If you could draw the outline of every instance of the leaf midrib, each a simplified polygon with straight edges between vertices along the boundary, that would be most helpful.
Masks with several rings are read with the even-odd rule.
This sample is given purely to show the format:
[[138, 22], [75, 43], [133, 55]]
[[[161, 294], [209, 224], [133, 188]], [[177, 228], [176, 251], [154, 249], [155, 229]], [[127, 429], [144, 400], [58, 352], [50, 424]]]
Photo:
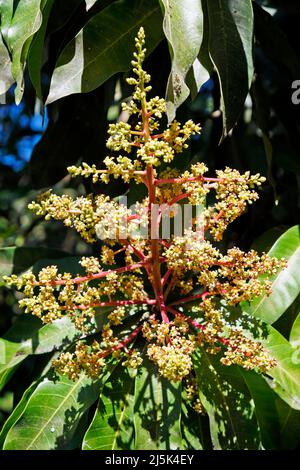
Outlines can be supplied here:
[[[44, 431], [45, 429], [53, 419], [73, 393], [76, 389], [81, 384], [85, 377], [82, 377], [82, 378], [78, 380], [64, 398], [60, 404], [55, 410], [48, 420], [46, 421], [29, 445], [26, 449], [28, 451], [37, 440]], [[25, 411], [26, 413], [26, 408]]]
[[[141, 18], [136, 22], [135, 22], [133, 26], [127, 29], [124, 33], [117, 37], [117, 39], [109, 44], [106, 48], [102, 49], [100, 53], [95, 55], [90, 61], [85, 64], [83, 69], [79, 69], [78, 73], [73, 74], [71, 78], [62, 82], [63, 86], [57, 89], [55, 94], [57, 95], [59, 90], [63, 89], [66, 85], [70, 83], [82, 73], [82, 70], [86, 70], [100, 58], [104, 54], [111, 49], [126, 36], [132, 31], [137, 27], [135, 26], [146, 20], [150, 16], [154, 14], [155, 12], [159, 10], [159, 6], [149, 12]], [[56, 70], [58, 70], [62, 67], [69, 64], [64, 64], [57, 67], [54, 72], [53, 77]], [[51, 96], [51, 85], [50, 87], [50, 91], [47, 102]], [[79, 34], [83, 31], [81, 30], [78, 34]], [[77, 35], [75, 39], [79, 36]], [[63, 54], [64, 50], [62, 53]]]

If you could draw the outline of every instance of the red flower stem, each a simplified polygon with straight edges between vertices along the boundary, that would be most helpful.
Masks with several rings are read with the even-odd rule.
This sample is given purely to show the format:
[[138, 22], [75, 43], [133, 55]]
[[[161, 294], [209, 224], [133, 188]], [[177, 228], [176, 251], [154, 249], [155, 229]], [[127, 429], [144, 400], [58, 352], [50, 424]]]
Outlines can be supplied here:
[[[139, 250], [131, 244], [128, 240], [123, 240], [123, 239], [119, 241], [127, 246], [126, 247], [136, 254], [143, 262], [146, 262], [146, 258], [147, 259], [145, 255], [142, 251]], [[146, 264], [146, 268], [147, 270], [147, 266]]]
[[[156, 204], [156, 192], [154, 170], [153, 165], [147, 164], [146, 169], [146, 173], [145, 183], [148, 189], [148, 197], [149, 201], [148, 212], [151, 243], [151, 268], [149, 270], [149, 275], [155, 295], [160, 311], [163, 322], [168, 323], [169, 321], [166, 311], [163, 294], [161, 275], [161, 266], [160, 247], [158, 239], [156, 238], [157, 228], [159, 225], [159, 215], [157, 215], [156, 220], [152, 221], [153, 215], [152, 207]], [[147, 108], [146, 94], [145, 93], [141, 101], [141, 110], [143, 126], [144, 143], [148, 142], [151, 138], [151, 135], [149, 127], [149, 114]], [[141, 91], [144, 92], [144, 85], [142, 82], [141, 87]], [[153, 227], [155, 230], [155, 234], [153, 234]]]
[[164, 275], [162, 279], [162, 285], [163, 287], [166, 283], [170, 275], [172, 274], [173, 270], [171, 269], [169, 269]]
[[[176, 310], [170, 307], [167, 307], [167, 310], [171, 313], [175, 315], [176, 317], [181, 318], [191, 325], [197, 329], [199, 329], [204, 332], [205, 332], [206, 328], [206, 326], [201, 324], [195, 320], [189, 317], [184, 315]], [[230, 343], [226, 339], [219, 336], [216, 336], [217, 341], [225, 345], [227, 345]]]
[[85, 310], [89, 308], [91, 308], [117, 306], [141, 305], [144, 304], [150, 305], [154, 305], [158, 302], [157, 301], [156, 299], [146, 299], [142, 300], [127, 300], [102, 302], [94, 303], [87, 305], [77, 305], [73, 304], [69, 306], [64, 306], [60, 307], [60, 310]]
[[[155, 179], [155, 185], [166, 184], [180, 184], [186, 182], [200, 181], [207, 182], [215, 182], [219, 183], [228, 180], [228, 178], [216, 178], [204, 177], [200, 175], [200, 176], [195, 177], [183, 178], [175, 178], [159, 179]], [[233, 180], [236, 181], [245, 181], [241, 178], [237, 178]]]
[[176, 203], [181, 200], [189, 197], [191, 193], [184, 193], [182, 194], [181, 194], [177, 196], [167, 203], [170, 206]]
[[41, 282], [34, 282], [32, 286], [51, 286], [71, 284], [78, 284], [95, 280], [103, 278], [112, 273], [121, 273], [134, 270], [144, 266], [149, 262], [141, 262], [130, 265], [101, 272], [96, 274], [92, 274], [88, 276], [84, 276], [75, 278], [68, 280], [58, 279], [53, 281], [47, 282], [49, 281]]
[[138, 327], [127, 337], [117, 345], [99, 355], [99, 357], [106, 357], [112, 353], [113, 352], [124, 348], [131, 342], [132, 342], [142, 329], [143, 328], [143, 324]]
[[176, 279], [174, 275], [173, 276], [166, 289], [164, 293], [164, 300], [166, 300], [171, 290], [172, 289]]
[[183, 298], [171, 303], [170, 305], [179, 305], [190, 302], [194, 300], [200, 299], [204, 299], [208, 296], [213, 294], [209, 292], [205, 292], [200, 294], [199, 294]]

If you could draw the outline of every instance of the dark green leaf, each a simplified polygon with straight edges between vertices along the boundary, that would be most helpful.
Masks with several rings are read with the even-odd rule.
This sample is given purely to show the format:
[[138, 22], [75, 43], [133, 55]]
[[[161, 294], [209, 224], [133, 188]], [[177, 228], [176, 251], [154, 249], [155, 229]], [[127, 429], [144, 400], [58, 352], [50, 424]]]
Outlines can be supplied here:
[[207, 353], [201, 349], [194, 356], [194, 363], [198, 384], [200, 398], [209, 416], [211, 437], [215, 451], [216, 450], [224, 449], [229, 450], [248, 450], [260, 448], [259, 431], [254, 412], [254, 406], [250, 399], [248, 390], [245, 384], [241, 381], [239, 371], [235, 366], [225, 367], [219, 362], [219, 358], [213, 355]]
[[264, 449], [278, 449], [280, 440], [279, 419], [276, 407], [276, 396], [262, 376], [252, 371], [247, 371], [241, 368], [240, 367], [240, 372], [244, 379], [248, 387], [255, 404], [255, 412], [260, 430], [261, 441]]
[[[300, 346], [300, 312], [299, 312], [293, 324], [290, 334], [290, 342], [294, 348], [295, 347]], [[299, 353], [299, 364], [300, 362], [300, 351]]]
[[276, 275], [271, 278], [272, 286], [272, 291], [271, 295], [263, 295], [254, 299], [250, 304], [242, 303], [243, 310], [252, 315], [263, 320], [264, 322], [271, 323], [275, 322], [286, 310], [291, 305], [298, 295], [300, 291], [300, 279], [299, 275], [300, 253], [300, 237], [299, 226], [294, 226], [288, 230], [278, 239], [269, 252], [269, 255], [278, 258], [285, 258], [288, 262], [287, 268], [282, 270]]
[[105, 384], [100, 394], [99, 403], [92, 422], [84, 437], [82, 450], [127, 450], [133, 448], [134, 440], [133, 412], [134, 396], [134, 386], [136, 373], [128, 370], [121, 365], [113, 372], [111, 377]]
[[48, 22], [54, 0], [47, 0], [45, 5], [42, 11], [42, 23], [40, 28], [33, 40], [28, 53], [28, 59], [27, 61], [28, 69], [31, 81], [36, 91], [38, 97], [42, 100], [41, 75], [41, 71], [43, 63], [44, 44]]
[[223, 134], [222, 139], [226, 137], [235, 124], [241, 113], [252, 81], [254, 68], [253, 67], [252, 49], [253, 43], [253, 13], [251, 0], [207, 0], [208, 13], [209, 19], [209, 46], [210, 56], [218, 74], [221, 92], [221, 107], [223, 114]]
[[51, 82], [50, 91], [47, 102], [50, 103], [68, 95], [75, 93], [88, 92], [95, 89], [117, 72], [130, 70], [131, 58], [134, 45], [134, 38], [140, 26], [144, 26], [147, 36], [147, 49], [149, 54], [162, 39], [161, 16], [159, 6], [155, 0], [147, 0], [131, 1], [127, 0], [115, 2], [94, 16], [77, 35], [75, 39], [66, 46], [58, 60]]
[[[190, 92], [186, 82], [186, 78], [189, 71], [193, 66], [193, 73], [198, 87], [202, 78], [203, 68], [199, 62], [195, 63], [201, 46], [203, 34], [203, 17], [201, 3], [199, 0], [187, 0], [183, 2], [180, 0], [175, 0], [171, 2], [167, 0], [159, 0], [163, 6], [164, 16], [163, 28], [169, 44], [172, 66], [168, 82], [166, 95], [168, 119], [170, 123], [175, 118], [176, 110], [186, 99]], [[206, 75], [205, 81], [208, 79]]]
[[286, 450], [294, 450], [298, 447], [300, 443], [299, 432], [297, 432], [300, 428], [300, 411], [294, 410], [278, 397], [276, 404], [280, 420], [280, 429], [281, 439], [280, 448]]
[[172, 383], [159, 375], [154, 365], [145, 359], [142, 367], [138, 369], [138, 374], [136, 378], [134, 411], [135, 415], [135, 450], [171, 450], [180, 449], [182, 440], [180, 426], [181, 404], [181, 385]]

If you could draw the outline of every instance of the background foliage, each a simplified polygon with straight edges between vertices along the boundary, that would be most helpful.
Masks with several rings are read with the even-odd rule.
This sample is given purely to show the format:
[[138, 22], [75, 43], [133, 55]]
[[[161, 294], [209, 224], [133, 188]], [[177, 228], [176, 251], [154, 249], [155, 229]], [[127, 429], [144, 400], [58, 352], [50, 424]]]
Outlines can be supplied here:
[[248, 249], [252, 246], [260, 252], [271, 249], [273, 256], [289, 258], [289, 268], [274, 279], [272, 297], [255, 300], [251, 305], [242, 305], [243, 310], [266, 322], [268, 330], [266, 345], [279, 362], [267, 381], [253, 372], [246, 372], [232, 366], [223, 370], [216, 359], [201, 352], [195, 359], [202, 400], [207, 410], [207, 416], [195, 415], [178, 386], [165, 382], [147, 362], [137, 376], [109, 365], [99, 381], [93, 383], [85, 377], [74, 383], [65, 378], [53, 376], [50, 365], [58, 350], [71, 345], [79, 333], [64, 319], [43, 327], [37, 319], [19, 313], [15, 293], [1, 288], [0, 328], [6, 350], [6, 362], [0, 365], [0, 418], [2, 426], [0, 442], [4, 449], [211, 449], [297, 448], [300, 440], [299, 340], [300, 324], [300, 237], [299, 233], [300, 181], [299, 146], [300, 107], [291, 103], [292, 82], [300, 78], [298, 29], [300, 9], [297, 1], [205, 0], [63, 0], [1, 0], [0, 73], [0, 95], [6, 93], [6, 104], [0, 105], [0, 274], [19, 273], [32, 266], [36, 269], [55, 262], [61, 269], [76, 270], [78, 255], [98, 253], [98, 247], [89, 248], [74, 234], [54, 222], [50, 224], [32, 216], [25, 207], [41, 190], [52, 186], [69, 194], [108, 190], [113, 195], [124, 194], [129, 188], [121, 184], [94, 188], [86, 182], [70, 181], [66, 175], [65, 166], [82, 161], [99, 164], [106, 155], [105, 142], [108, 124], [120, 118], [120, 102], [130, 94], [124, 79], [129, 69], [135, 34], [142, 24], [146, 30], [148, 54], [147, 67], [153, 77], [154, 93], [167, 97], [169, 121], [176, 115], [180, 121], [191, 117], [203, 127], [202, 136], [193, 142], [189, 161], [205, 161], [211, 170], [228, 165], [241, 171], [261, 172], [268, 180], [258, 202], [229, 229], [223, 245]]

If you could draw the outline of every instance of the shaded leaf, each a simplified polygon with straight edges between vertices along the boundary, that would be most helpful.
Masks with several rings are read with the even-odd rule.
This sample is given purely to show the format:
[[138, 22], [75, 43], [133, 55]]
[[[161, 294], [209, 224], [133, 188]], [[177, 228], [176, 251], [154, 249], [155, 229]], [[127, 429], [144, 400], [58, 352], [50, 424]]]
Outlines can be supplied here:
[[253, 13], [251, 0], [207, 0], [207, 4], [209, 20], [209, 47], [210, 57], [217, 71], [220, 84], [221, 96], [221, 108], [223, 115], [223, 132], [222, 139], [226, 137], [237, 121], [242, 111], [252, 80], [254, 71], [252, 54], [253, 38]]
[[99, 403], [92, 422], [84, 437], [82, 450], [127, 450], [133, 448], [134, 440], [133, 412], [134, 396], [135, 372], [130, 372], [121, 365], [119, 365], [110, 378], [105, 384], [100, 394]]
[[276, 407], [276, 396], [262, 376], [252, 371], [247, 371], [240, 367], [240, 372], [244, 379], [248, 387], [255, 404], [255, 413], [260, 431], [261, 441], [264, 449], [278, 449], [280, 440], [279, 419]]
[[142, 367], [140, 367], [136, 378], [134, 411], [135, 417], [135, 450], [171, 450], [180, 449], [182, 440], [180, 426], [181, 404], [181, 384], [177, 383], [172, 383], [159, 375], [155, 366], [145, 359]]
[[242, 303], [243, 310], [252, 315], [268, 323], [273, 323], [280, 317], [293, 302], [299, 294], [300, 290], [299, 263], [300, 264], [300, 226], [294, 226], [288, 230], [278, 239], [269, 252], [269, 255], [278, 258], [285, 258], [288, 262], [288, 266], [270, 279], [272, 283], [272, 291], [271, 295], [263, 295], [254, 299], [250, 304]]
[[43, 62], [44, 44], [48, 22], [54, 0], [47, 0], [45, 5], [42, 11], [42, 23], [40, 28], [34, 38], [31, 45], [28, 53], [28, 57], [27, 61], [28, 69], [31, 81], [36, 91], [38, 97], [42, 100], [41, 73]]
[[295, 432], [300, 429], [300, 411], [295, 410], [290, 407], [283, 401], [278, 397], [276, 403], [280, 421], [280, 432], [281, 436], [280, 449], [289, 450], [295, 449], [299, 446], [300, 442], [299, 432]]
[[97, 398], [99, 386], [99, 382], [93, 382], [83, 375], [75, 382], [60, 376], [54, 380], [47, 378], [41, 382], [31, 396], [25, 409], [23, 414], [17, 423], [9, 431], [4, 444], [4, 450], [43, 450], [66, 449], [76, 430], [79, 421], [86, 411], [94, 402]]
[[155, 0], [147, 0], [131, 1], [127, 0], [115, 2], [94, 16], [65, 48], [59, 58], [51, 81], [50, 92], [46, 103], [50, 103], [70, 94], [88, 92], [95, 89], [117, 72], [130, 70], [131, 64], [131, 58], [134, 45], [134, 38], [140, 26], [144, 26], [147, 36], [147, 49], [149, 54], [162, 39], [161, 16], [159, 6]]
[[210, 437], [209, 423], [208, 422], [207, 416], [200, 415], [193, 410], [188, 402], [182, 399], [181, 429], [182, 431], [182, 448], [186, 449], [199, 450], [211, 450], [212, 448]]
[[194, 75], [196, 71], [195, 80], [198, 86], [201, 64], [195, 61], [198, 55], [202, 41], [203, 31], [203, 16], [200, 0], [187, 0], [183, 2], [180, 0], [159, 0], [163, 6], [164, 16], [163, 28], [169, 44], [170, 53], [172, 61], [172, 67], [168, 82], [166, 96], [168, 121], [170, 122], [175, 118], [176, 110], [186, 99], [189, 95], [190, 91], [186, 83], [186, 76], [195, 63]]
[[260, 448], [259, 431], [254, 411], [254, 406], [249, 397], [249, 392], [246, 386], [240, 379], [239, 371], [235, 366], [224, 367], [216, 356], [207, 354], [203, 349], [196, 351], [194, 358], [194, 366], [197, 378], [200, 398], [209, 416], [211, 437], [213, 445], [215, 450], [248, 450]]

